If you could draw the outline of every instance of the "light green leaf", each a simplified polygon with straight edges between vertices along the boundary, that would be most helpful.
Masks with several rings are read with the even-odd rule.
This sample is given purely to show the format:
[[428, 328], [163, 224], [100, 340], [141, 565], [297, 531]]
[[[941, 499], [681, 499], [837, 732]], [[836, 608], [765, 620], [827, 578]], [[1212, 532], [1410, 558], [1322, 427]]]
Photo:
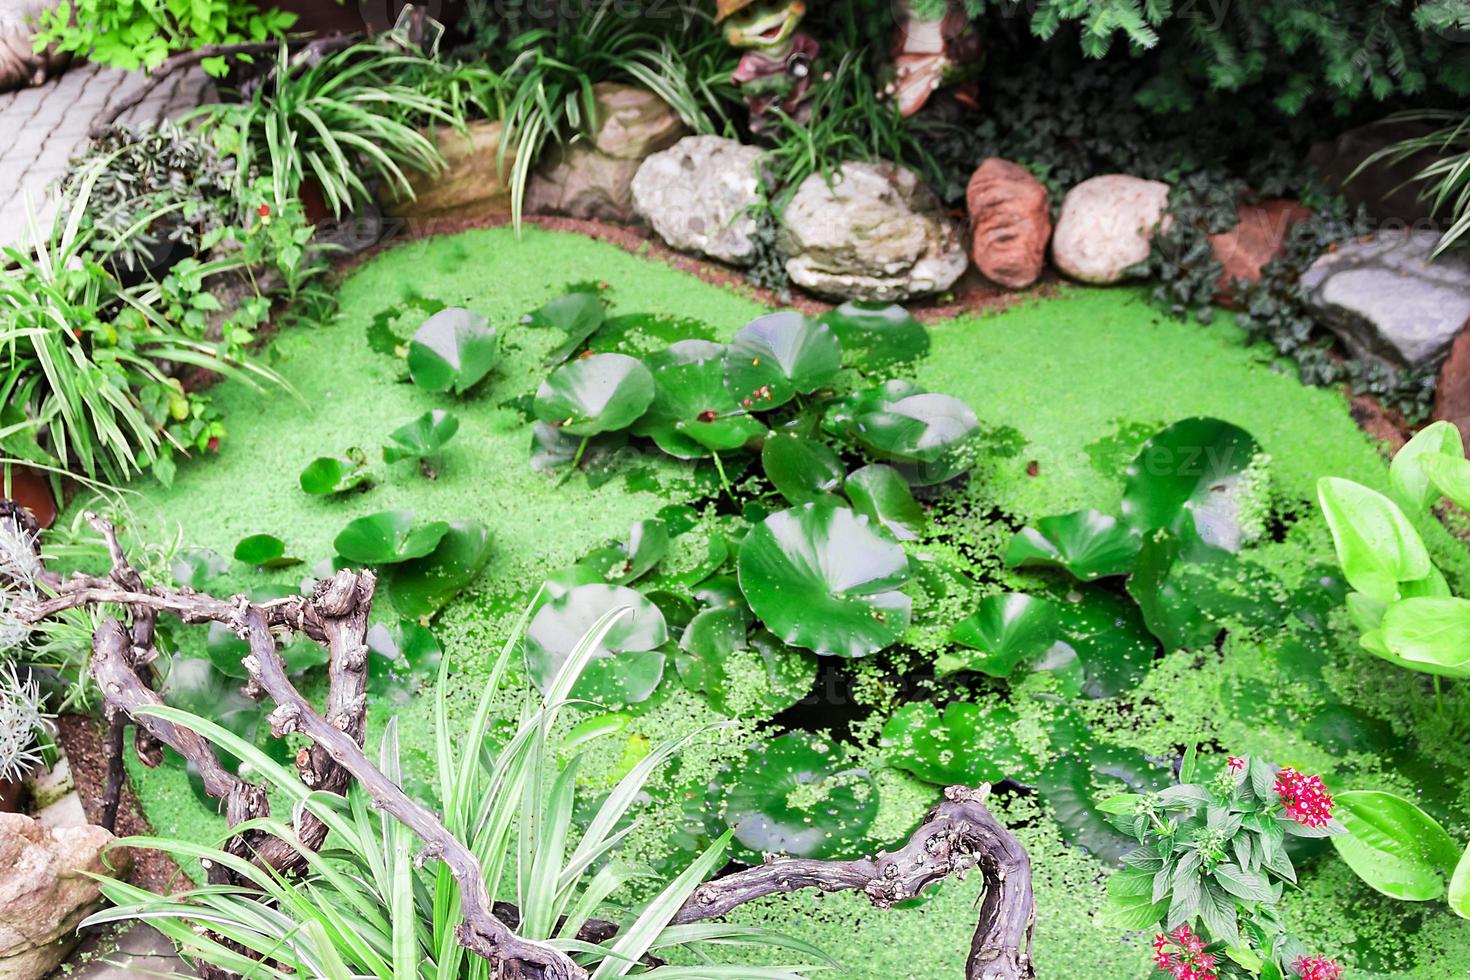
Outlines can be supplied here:
[[1334, 816], [1346, 827], [1347, 833], [1331, 837], [1332, 844], [1346, 864], [1369, 886], [1390, 897], [1410, 901], [1431, 901], [1446, 893], [1446, 879], [1453, 873], [1460, 856], [1459, 849], [1437, 821], [1407, 799], [1383, 791], [1349, 791], [1336, 795]]
[[1399, 502], [1413, 512], [1424, 511], [1433, 500], [1434, 495], [1430, 477], [1423, 465], [1424, 456], [1440, 454], [1463, 460], [1465, 455], [1462, 438], [1457, 427], [1446, 421], [1437, 421], [1421, 430], [1402, 447], [1395, 456], [1390, 467], [1390, 483]]
[[1318, 482], [1319, 500], [1333, 537], [1340, 565], [1347, 580], [1354, 589], [1380, 601], [1391, 602], [1399, 598], [1401, 582], [1423, 579], [1431, 574], [1432, 564], [1419, 534], [1396, 504], [1380, 493], [1346, 479], [1327, 477]]

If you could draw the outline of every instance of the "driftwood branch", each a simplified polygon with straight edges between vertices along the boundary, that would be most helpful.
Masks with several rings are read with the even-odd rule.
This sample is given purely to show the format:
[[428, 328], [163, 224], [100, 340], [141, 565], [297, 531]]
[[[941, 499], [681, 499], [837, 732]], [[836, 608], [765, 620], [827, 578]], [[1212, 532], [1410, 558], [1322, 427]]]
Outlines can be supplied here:
[[[119, 605], [132, 617], [130, 630], [114, 618], [103, 619], [94, 633], [91, 669], [110, 711], [132, 720], [152, 744], [169, 746], [197, 766], [208, 795], [223, 802], [231, 826], [270, 813], [264, 789], [228, 772], [208, 742], [193, 731], [145, 712], [161, 703], [152, 669], [156, 617], [165, 612], [187, 623], [221, 622], [247, 640], [247, 692], [275, 703], [269, 717], [274, 736], [303, 735], [311, 744], [297, 755], [297, 771], [307, 787], [342, 794], [354, 779], [378, 807], [414, 832], [425, 845], [421, 857], [445, 862], [459, 886], [462, 921], [456, 934], [462, 947], [497, 964], [497, 976], [545, 980], [584, 980], [586, 972], [558, 949], [517, 936], [512, 925], [520, 919], [513, 906], [491, 903], [477, 858], [433, 813], [410, 798], [368, 759], [363, 750], [366, 709], [366, 629], [376, 581], [371, 572], [342, 571], [320, 583], [312, 595], [253, 604], [244, 596], [222, 599], [188, 590], [149, 587], [128, 561], [110, 524], [93, 519], [107, 542], [113, 565], [107, 578], [81, 575], [44, 582], [48, 595], [16, 602], [14, 613], [29, 623], [78, 606]], [[676, 925], [719, 917], [746, 901], [808, 888], [861, 891], [879, 909], [914, 896], [936, 881], [979, 867], [986, 886], [966, 967], [966, 980], [1030, 980], [1035, 976], [1031, 949], [1035, 910], [1026, 851], [983, 805], [989, 788], [950, 787], [907, 842], [892, 852], [847, 862], [781, 858], [701, 885], [673, 918]], [[329, 647], [329, 692], [326, 712], [320, 712], [291, 684], [272, 631], [301, 633]], [[298, 845], [257, 832], [233, 838], [230, 851], [290, 875], [304, 863]], [[326, 828], [308, 814], [294, 830], [300, 843], [317, 850], [325, 842]], [[616, 935], [616, 924], [593, 920], [579, 939], [600, 944]], [[225, 869], [210, 868], [211, 881], [230, 882]]]
[[858, 890], [880, 909], [919, 895], [927, 886], [951, 876], [961, 876], [978, 864], [987, 885], [966, 970], [967, 980], [1024, 980], [1035, 976], [1032, 958], [1032, 936], [1035, 908], [1029, 861], [1023, 848], [983, 805], [989, 789], [952, 786], [945, 791], [946, 800], [931, 810], [909, 840], [894, 852], [848, 861], [771, 858], [767, 863], [702, 884], [674, 916], [674, 925], [715, 918], [740, 905], [765, 896], [818, 887], [823, 891]]

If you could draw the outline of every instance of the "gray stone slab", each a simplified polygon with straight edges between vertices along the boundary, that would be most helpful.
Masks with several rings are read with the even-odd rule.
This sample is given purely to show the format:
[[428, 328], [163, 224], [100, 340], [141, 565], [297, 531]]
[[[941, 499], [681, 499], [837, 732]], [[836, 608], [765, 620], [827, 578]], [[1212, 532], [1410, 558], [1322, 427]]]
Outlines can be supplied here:
[[52, 974], [52, 980], [137, 980], [172, 977], [191, 978], [196, 976], [175, 953], [171, 942], [156, 930], [142, 923], [137, 923], [118, 931], [109, 929], [96, 931], [87, 935], [66, 962]]
[[1312, 307], [1355, 356], [1376, 359], [1392, 367], [1418, 369], [1433, 365], [1444, 357], [1453, 339], [1470, 320], [1470, 263], [1452, 254], [1429, 261], [1438, 236], [1434, 232], [1384, 231], [1366, 240], [1348, 242], [1319, 258], [1300, 280]]

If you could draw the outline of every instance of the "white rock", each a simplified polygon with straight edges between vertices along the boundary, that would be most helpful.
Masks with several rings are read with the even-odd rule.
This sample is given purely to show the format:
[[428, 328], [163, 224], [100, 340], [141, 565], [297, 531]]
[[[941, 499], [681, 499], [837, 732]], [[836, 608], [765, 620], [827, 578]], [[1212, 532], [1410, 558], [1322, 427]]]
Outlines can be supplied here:
[[687, 136], [668, 149], [651, 155], [642, 164], [631, 182], [634, 208], [669, 246], [681, 251], [698, 253], [735, 265], [746, 266], [753, 262], [755, 222], [750, 210], [758, 199], [757, 161], [762, 149], [719, 136]]
[[847, 162], [832, 177], [831, 187], [823, 176], [815, 173], [803, 180], [782, 215], [783, 241], [788, 257], [786, 269], [793, 282], [820, 295], [843, 299], [895, 301], [946, 290], [962, 275], [968, 263], [960, 225], [946, 216], [937, 198], [911, 170], [889, 163]]
[[1086, 180], [1072, 188], [1065, 196], [1052, 239], [1053, 260], [1061, 272], [1074, 279], [1095, 284], [1113, 283], [1125, 278], [1126, 269], [1148, 258], [1153, 230], [1163, 217], [1170, 189], [1169, 184], [1123, 175], [1103, 175]]

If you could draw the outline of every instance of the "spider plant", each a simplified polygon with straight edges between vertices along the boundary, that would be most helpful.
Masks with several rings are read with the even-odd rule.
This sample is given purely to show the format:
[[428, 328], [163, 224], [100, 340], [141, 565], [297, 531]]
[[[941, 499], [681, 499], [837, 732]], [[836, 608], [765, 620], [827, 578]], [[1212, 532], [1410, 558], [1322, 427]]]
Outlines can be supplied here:
[[169, 433], [169, 424], [188, 408], [188, 397], [171, 373], [177, 365], [187, 365], [246, 379], [281, 380], [267, 368], [233, 357], [221, 345], [190, 334], [160, 313], [151, 286], [122, 287], [103, 263], [83, 222], [89, 196], [105, 158], [65, 191], [59, 213], [67, 217], [42, 233], [33, 212], [27, 218], [28, 247], [3, 249], [7, 264], [0, 274], [0, 455], [76, 470], [89, 479], [121, 482], [184, 446]]
[[296, 197], [304, 179], [313, 179], [336, 216], [371, 197], [367, 181], [378, 178], [401, 197], [414, 195], [405, 169], [433, 173], [445, 164], [426, 127], [435, 123], [462, 129], [465, 109], [477, 96], [465, 90], [471, 76], [399, 46], [390, 38], [356, 44], [315, 61], [298, 61], [283, 42], [268, 77], [242, 102], [205, 105], [188, 116], [213, 134], [221, 154], [235, 156], [237, 189], [242, 194], [254, 171], [269, 175], [277, 207]]
[[[632, 829], [627, 818], [647, 780], [681, 748], [678, 740], [658, 746], [613, 786], [578, 837], [573, 820], [582, 752], [558, 743], [553, 732], [578, 675], [626, 609], [609, 611], [584, 636], [536, 707], [525, 707], [512, 735], [497, 749], [487, 742], [493, 704], [516, 650], [530, 610], [499, 653], [468, 729], [453, 730], [447, 704], [452, 684], [447, 661], [442, 665], [436, 695], [437, 779], [445, 827], [477, 855], [490, 894], [516, 903], [521, 936], [563, 949], [598, 980], [629, 975], [669, 978], [800, 979], [799, 968], [702, 965], [695, 968], [648, 965], [648, 956], [675, 946], [775, 944], [809, 957], [825, 958], [809, 944], [751, 928], [717, 923], [670, 926], [674, 914], [699, 884], [722, 864], [728, 833], [635, 908], [612, 902], [625, 886], [651, 875], [621, 859], [617, 848]], [[213, 860], [241, 874], [250, 887], [206, 886], [164, 897], [122, 882], [103, 880], [102, 891], [117, 906], [92, 916], [89, 924], [145, 919], [172, 939], [187, 958], [268, 980], [309, 976], [393, 980], [489, 980], [492, 965], [458, 946], [459, 892], [447, 868], [420, 868], [414, 858], [415, 841], [405, 827], [375, 809], [357, 785], [345, 798], [307, 791], [295, 773], [217, 724], [162, 706], [149, 712], [189, 727], [250, 764], [282, 799], [321, 818], [330, 829], [326, 848], [320, 854], [301, 850], [310, 870], [300, 880], [284, 880], [220, 849], [170, 839], [134, 838], [123, 845], [161, 849], [180, 861]], [[402, 780], [395, 720], [389, 720], [380, 747], [380, 768], [391, 781]], [[593, 916], [611, 916], [619, 927], [613, 938], [597, 944], [576, 937]], [[249, 824], [294, 842], [288, 826], [270, 818]]]
[[690, 45], [683, 36], [709, 19], [708, 13], [688, 5], [678, 5], [682, 17], [630, 14], [623, 0], [591, 0], [590, 9], [576, 17], [563, 17], [550, 26], [533, 27], [514, 36], [507, 46], [513, 58], [503, 73], [507, 88], [502, 119], [507, 135], [499, 150], [501, 168], [510, 160], [512, 219], [519, 230], [526, 183], [548, 142], [591, 133], [598, 122], [594, 83], [624, 79], [644, 86], [664, 100], [694, 132], [708, 133], [729, 128], [725, 108], [735, 98], [729, 81], [734, 59], [716, 31], [705, 40]]
[[1429, 203], [1432, 214], [1438, 217], [1448, 215], [1450, 224], [1435, 247], [1431, 257], [1437, 257], [1470, 232], [1470, 115], [1462, 110], [1445, 109], [1412, 111], [1391, 116], [1392, 121], [1432, 124], [1438, 128], [1421, 136], [1408, 138], [1378, 151], [1366, 159], [1353, 173], [1353, 177], [1369, 166], [1381, 162], [1391, 166], [1422, 153], [1434, 154], [1436, 158], [1412, 177], [1411, 181], [1421, 185], [1420, 197]]

